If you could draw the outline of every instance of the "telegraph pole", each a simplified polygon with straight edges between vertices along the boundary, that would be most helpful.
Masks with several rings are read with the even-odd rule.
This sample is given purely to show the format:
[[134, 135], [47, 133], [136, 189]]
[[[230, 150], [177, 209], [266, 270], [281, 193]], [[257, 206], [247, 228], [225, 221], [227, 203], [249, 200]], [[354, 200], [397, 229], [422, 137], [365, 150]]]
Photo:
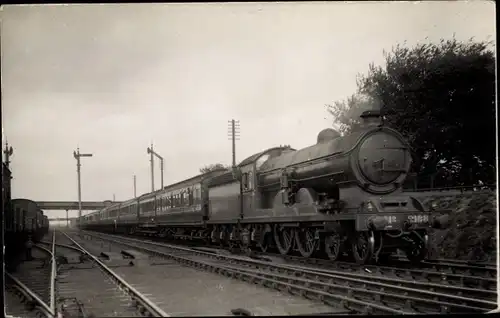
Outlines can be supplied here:
[[228, 121], [229, 125], [228, 130], [228, 137], [231, 138], [232, 142], [232, 166], [235, 167], [236, 165], [236, 140], [239, 140], [239, 128], [240, 130], [239, 121], [232, 120]]
[[78, 195], [79, 209], [78, 218], [80, 219], [82, 215], [81, 214], [81, 177], [80, 173], [81, 167], [80, 158], [83, 157], [91, 157], [94, 155], [92, 154], [81, 154], [79, 150], [79, 148], [78, 147], [76, 153], [74, 150], [74, 157], [77, 161], [77, 166], [78, 186]]
[[163, 180], [164, 182], [163, 174], [164, 170], [163, 161], [164, 160], [162, 156], [161, 156], [153, 150], [153, 144], [151, 144], [151, 148], [148, 147], [147, 149], [147, 153], [150, 154], [151, 158], [150, 160], [151, 164], [151, 174], [152, 188], [152, 192], [154, 192], [154, 156], [155, 156], [160, 160], [161, 180], [161, 189], [163, 189]]
[[[239, 127], [239, 123], [240, 122], [233, 119], [229, 121], [228, 120], [229, 125], [228, 130], [228, 137], [230, 137], [232, 142], [232, 159], [233, 175], [235, 174], [236, 170], [236, 140], [239, 140], [239, 133], [240, 125]], [[239, 199], [240, 207], [240, 217], [243, 217], [243, 181], [241, 178], [241, 174], [238, 178], [239, 180], [239, 192], [240, 201]]]
[[136, 175], [133, 176], [134, 191], [134, 198], [136, 198]]
[[152, 190], [150, 191], [154, 192], [154, 160], [153, 149], [153, 145], [151, 142], [151, 148], [148, 147], [147, 149], [147, 153], [150, 154], [150, 158], [151, 172], [151, 182]]
[[5, 157], [5, 163], [8, 168], [10, 163], [10, 158], [13, 154], [13, 149], [11, 145], [9, 148], [8, 143], [6, 140], [4, 153]]

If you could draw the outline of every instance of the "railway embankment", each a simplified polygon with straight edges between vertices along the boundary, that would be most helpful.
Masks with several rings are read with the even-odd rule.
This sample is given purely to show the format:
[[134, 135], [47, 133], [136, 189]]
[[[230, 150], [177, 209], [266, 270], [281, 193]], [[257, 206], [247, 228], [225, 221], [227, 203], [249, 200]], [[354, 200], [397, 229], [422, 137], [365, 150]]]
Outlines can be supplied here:
[[489, 190], [475, 192], [468, 192], [457, 194], [442, 195], [442, 193], [436, 194], [431, 194], [422, 199], [425, 205], [430, 208], [434, 202], [438, 210], [448, 210], [452, 212], [449, 215], [449, 221], [447, 229], [431, 229], [430, 234], [431, 249], [429, 257], [434, 258], [457, 259], [463, 260], [496, 262], [497, 252], [496, 243], [497, 203], [496, 192]]

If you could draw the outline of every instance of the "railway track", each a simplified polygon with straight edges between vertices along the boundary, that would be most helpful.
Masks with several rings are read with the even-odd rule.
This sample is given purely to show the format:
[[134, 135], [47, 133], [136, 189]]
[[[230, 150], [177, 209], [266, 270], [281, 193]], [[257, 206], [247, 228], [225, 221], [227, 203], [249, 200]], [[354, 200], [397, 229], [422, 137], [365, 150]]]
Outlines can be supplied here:
[[335, 273], [331, 270], [327, 272], [309, 268], [266, 262], [249, 258], [218, 254], [177, 246], [97, 233], [83, 232], [93, 236], [145, 252], [180, 262], [195, 267], [275, 288], [279, 288], [290, 293], [317, 299], [325, 303], [347, 309], [353, 313], [371, 314], [438, 313], [463, 313], [484, 312], [496, 308], [496, 301], [492, 301], [493, 293], [482, 289], [467, 289], [463, 287], [434, 285], [398, 278], [388, 278], [367, 273], [363, 274], [355, 273], [348, 274], [344, 271], [339, 271]]
[[[236, 281], [230, 278], [200, 271], [184, 266], [173, 260], [151, 257], [146, 253], [141, 253], [136, 249], [132, 250], [126, 246], [95, 239], [89, 240], [79, 239], [77, 235], [72, 236], [92, 254], [107, 256], [110, 263], [129, 263], [130, 266], [115, 267], [112, 269], [138, 290], [144, 293], [161, 308], [170, 315], [179, 316], [221, 315], [225, 316], [240, 315], [245, 313], [253, 315], [304, 315], [348, 313], [348, 310], [340, 310], [317, 301], [313, 301], [298, 297], [289, 296], [282, 293]], [[187, 255], [193, 256], [188, 251]]]
[[4, 296], [5, 306], [5, 313], [10, 316], [28, 318], [53, 317], [55, 312], [37, 295], [24, 284], [16, 278], [8, 273], [5, 273], [5, 292]]
[[15, 316], [26, 317], [53, 317], [55, 313], [53, 293], [54, 281], [54, 277], [53, 272], [55, 267], [53, 263], [54, 259], [51, 250], [39, 245], [34, 245], [31, 253], [32, 259], [25, 259], [19, 263], [15, 271], [5, 273], [6, 283], [5, 287], [6, 291], [6, 314]]
[[376, 265], [364, 265], [362, 266], [348, 262], [335, 262], [327, 260], [315, 258], [306, 258], [290, 255], [283, 256], [271, 253], [256, 253], [256, 258], [270, 261], [281, 262], [294, 266], [307, 266], [310, 270], [329, 271], [339, 271], [355, 273], [360, 273], [367, 272], [390, 277], [414, 280], [454, 287], [459, 287], [470, 288], [488, 291], [496, 295], [497, 285], [497, 281], [496, 266], [487, 265], [482, 267], [478, 264], [468, 265], [461, 263], [454, 264], [447, 261], [439, 261], [425, 262], [416, 267], [405, 260], [397, 260], [386, 266]]
[[136, 316], [169, 317], [166, 313], [161, 310], [144, 295], [132, 287], [116, 274], [107, 266], [97, 258], [92, 255], [66, 234], [60, 232], [55, 235], [55, 254], [57, 261], [57, 282], [55, 288], [57, 313], [72, 317], [105, 317], [114, 316], [131, 317]]
[[[346, 272], [361, 273], [372, 273], [397, 278], [401, 278], [411, 280], [417, 280], [430, 283], [477, 289], [485, 289], [496, 293], [497, 287], [497, 271], [496, 264], [486, 263], [480, 263], [458, 260], [452, 260], [442, 259], [425, 261], [418, 265], [411, 264], [406, 258], [398, 257], [392, 259], [384, 265], [359, 265], [352, 262], [333, 261], [322, 258], [306, 258], [294, 255], [283, 255], [277, 252], [269, 252], [265, 253], [252, 251], [252, 256], [258, 259], [289, 265], [306, 266], [314, 270], [334, 270]], [[218, 250], [214, 247], [201, 247], [194, 245], [189, 241], [177, 241], [173, 244], [204, 251], [211, 250]], [[150, 238], [140, 237], [140, 240], [151, 242], [162, 243], [166, 242], [158, 238]], [[243, 254], [236, 251], [237, 256]]]

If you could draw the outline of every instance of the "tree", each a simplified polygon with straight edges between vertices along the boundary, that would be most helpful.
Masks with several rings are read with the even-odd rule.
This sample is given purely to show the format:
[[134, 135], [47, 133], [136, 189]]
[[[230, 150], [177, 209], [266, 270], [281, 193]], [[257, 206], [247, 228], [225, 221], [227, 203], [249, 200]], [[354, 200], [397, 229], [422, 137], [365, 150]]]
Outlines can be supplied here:
[[199, 170], [201, 174], [207, 173], [218, 169], [230, 169], [230, 167], [219, 163], [215, 163], [217, 164], [211, 164], [204, 167]]
[[369, 96], [368, 103], [378, 102], [387, 125], [400, 131], [408, 140], [414, 153], [413, 171], [422, 176], [433, 176], [436, 182], [458, 184], [473, 184], [481, 180], [485, 182], [494, 182], [496, 174], [495, 166], [495, 62], [493, 53], [489, 48], [490, 42], [460, 42], [453, 38], [452, 40], [441, 40], [438, 44], [429, 43], [419, 44], [412, 48], [399, 44], [389, 53], [384, 51], [386, 65], [382, 67], [371, 64], [366, 75], [360, 75], [357, 80], [358, 92], [346, 100], [328, 106], [328, 110], [335, 118], [340, 132], [345, 134], [356, 128], [360, 112], [366, 107], [366, 99], [358, 96]]
[[381, 108], [378, 102], [369, 95], [360, 93], [358, 92], [348, 97], [346, 101], [336, 101], [333, 105], [329, 105], [328, 111], [333, 115], [337, 122], [333, 124], [338, 130], [341, 135], [345, 135], [354, 130], [358, 129], [361, 123], [360, 116], [364, 111], [374, 109], [379, 109]]

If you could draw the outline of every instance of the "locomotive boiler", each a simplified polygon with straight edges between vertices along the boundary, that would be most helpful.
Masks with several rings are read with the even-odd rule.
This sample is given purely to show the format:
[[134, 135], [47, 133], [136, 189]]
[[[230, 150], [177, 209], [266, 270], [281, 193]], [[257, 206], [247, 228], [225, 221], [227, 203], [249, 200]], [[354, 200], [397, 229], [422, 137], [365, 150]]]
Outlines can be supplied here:
[[315, 145], [296, 151], [286, 151], [278, 157], [271, 158], [261, 165], [258, 172], [259, 186], [263, 191], [272, 192], [279, 189], [300, 188], [310, 188], [318, 193], [322, 193], [337, 200], [341, 197], [351, 197], [350, 205], [356, 206], [353, 190], [354, 185], [360, 189], [355, 191], [360, 192], [380, 195], [401, 191], [401, 184], [405, 180], [411, 164], [411, 157], [408, 144], [398, 132], [382, 125], [378, 111], [367, 111], [360, 116], [364, 121], [362, 129], [343, 137], [333, 129], [325, 129], [319, 134]]

